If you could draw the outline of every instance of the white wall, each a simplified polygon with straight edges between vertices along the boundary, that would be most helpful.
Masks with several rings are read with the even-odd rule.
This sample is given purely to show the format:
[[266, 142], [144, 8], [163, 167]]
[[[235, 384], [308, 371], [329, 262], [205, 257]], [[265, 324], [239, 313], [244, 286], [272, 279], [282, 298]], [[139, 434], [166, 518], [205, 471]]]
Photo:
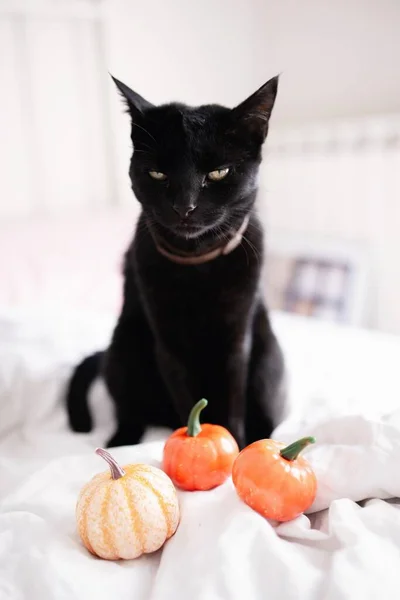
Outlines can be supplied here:
[[[177, 99], [188, 103], [219, 102], [234, 106], [274, 74], [283, 72], [276, 109], [273, 116], [271, 136], [278, 141], [281, 129], [291, 124], [373, 114], [400, 112], [400, 0], [203, 0], [155, 0], [145, 3], [134, 0], [0, 0], [0, 170], [1, 182], [0, 215], [27, 215], [124, 204], [130, 206], [133, 214], [139, 210], [130, 190], [128, 165], [131, 148], [128, 118], [109, 76], [108, 70], [155, 103]], [[397, 309], [400, 293], [395, 260], [399, 247], [397, 240], [398, 194], [389, 189], [382, 167], [375, 179], [376, 193], [368, 195], [368, 217], [360, 219], [364, 199], [353, 202], [348, 187], [346, 194], [323, 194], [337, 178], [334, 168], [324, 179], [316, 166], [303, 157], [294, 166], [295, 177], [274, 179], [278, 190], [271, 190], [269, 176], [262, 180], [267, 190], [265, 201], [270, 230], [286, 227], [296, 233], [344, 236], [347, 240], [360, 239], [372, 248], [375, 270], [384, 274], [373, 325], [400, 332], [400, 321]], [[346, 182], [350, 189], [362, 189], [363, 168], [360, 163], [357, 172], [347, 169]], [[383, 211], [379, 188], [385, 186]], [[390, 236], [385, 233], [385, 222], [391, 223]], [[303, 193], [314, 186], [318, 193]], [[397, 153], [390, 164], [397, 164]], [[286, 220], [285, 214], [298, 216]]]
[[364, 300], [357, 303], [360, 309], [356, 323], [400, 334], [400, 271], [399, 267], [400, 193], [400, 115], [384, 116], [343, 120], [280, 130], [274, 128], [267, 144], [267, 156], [261, 181], [260, 206], [267, 228], [267, 241], [274, 249], [274, 237], [279, 242], [282, 235], [298, 246], [298, 252], [308, 252], [310, 247], [331, 258], [337, 256], [355, 261], [360, 274], [367, 275], [358, 296]]
[[262, 80], [269, 72], [282, 72], [281, 87], [275, 118], [276, 122], [287, 124], [292, 122], [400, 111], [400, 72], [399, 68], [400, 48], [400, 0], [254, 0], [256, 7], [258, 28], [256, 35], [259, 47], [255, 68], [256, 80]]
[[109, 109], [105, 102], [108, 90], [105, 81], [106, 64], [102, 56], [102, 28], [98, 4], [87, 0], [0, 0], [0, 79], [1, 83], [0, 104], [0, 217], [22, 217], [53, 212], [77, 210], [92, 206], [105, 207], [116, 194], [113, 188], [113, 173], [108, 125]]

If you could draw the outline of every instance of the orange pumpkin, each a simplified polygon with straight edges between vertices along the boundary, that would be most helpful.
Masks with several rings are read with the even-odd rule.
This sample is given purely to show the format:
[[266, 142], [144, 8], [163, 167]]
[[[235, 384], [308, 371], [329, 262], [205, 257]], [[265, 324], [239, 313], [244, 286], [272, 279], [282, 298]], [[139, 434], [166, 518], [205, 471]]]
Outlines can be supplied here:
[[187, 491], [202, 490], [208, 490], [220, 485], [231, 475], [233, 463], [239, 452], [238, 446], [232, 435], [223, 426], [208, 424], [200, 424], [199, 417], [201, 412], [207, 405], [207, 401], [203, 398], [193, 407], [188, 420], [188, 426], [176, 430], [165, 443], [163, 457], [163, 469], [177, 486]]
[[282, 522], [293, 519], [309, 508], [315, 499], [317, 487], [316, 477], [309, 463], [298, 454], [309, 444], [315, 443], [315, 439], [310, 437], [300, 439], [287, 447], [282, 443], [269, 439], [257, 441], [243, 449], [235, 461], [232, 474], [233, 483], [239, 496], [245, 503], [265, 517], [271, 519]]
[[143, 464], [132, 464], [121, 468], [112, 456], [105, 450], [98, 448], [95, 452], [106, 460], [111, 470], [96, 475], [81, 489], [76, 508], [76, 516], [79, 535], [87, 549], [93, 554], [108, 560], [125, 559], [133, 559], [144, 553], [149, 553], [158, 550], [176, 531], [179, 521], [179, 508], [176, 491], [169, 477], [158, 468]]

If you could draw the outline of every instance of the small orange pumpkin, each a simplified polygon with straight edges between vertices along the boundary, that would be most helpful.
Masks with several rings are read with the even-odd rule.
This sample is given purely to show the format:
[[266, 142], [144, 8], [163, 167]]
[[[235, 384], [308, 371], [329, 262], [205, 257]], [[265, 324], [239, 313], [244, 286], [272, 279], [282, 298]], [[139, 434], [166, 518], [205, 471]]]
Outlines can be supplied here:
[[315, 442], [314, 437], [305, 437], [286, 447], [285, 444], [269, 439], [259, 440], [244, 448], [234, 462], [232, 475], [233, 483], [240, 498], [253, 509], [267, 518], [281, 522], [288, 521], [298, 516], [310, 507], [316, 497], [317, 483], [316, 477], [309, 463], [298, 454], [307, 446]]
[[208, 424], [200, 424], [199, 417], [201, 412], [207, 405], [207, 400], [202, 399], [193, 407], [188, 420], [188, 426], [176, 430], [165, 443], [163, 457], [163, 469], [177, 486], [187, 491], [202, 490], [208, 490], [220, 485], [231, 475], [233, 463], [239, 452], [238, 446], [232, 435], [223, 426]]
[[108, 560], [133, 559], [143, 554], [157, 551], [175, 532], [179, 522], [179, 507], [176, 491], [170, 478], [158, 468], [143, 464], [131, 464], [121, 468], [112, 456], [105, 450], [98, 448], [95, 452], [109, 464], [110, 470], [96, 475], [81, 489], [76, 508], [76, 515], [78, 531], [83, 543], [91, 553]]

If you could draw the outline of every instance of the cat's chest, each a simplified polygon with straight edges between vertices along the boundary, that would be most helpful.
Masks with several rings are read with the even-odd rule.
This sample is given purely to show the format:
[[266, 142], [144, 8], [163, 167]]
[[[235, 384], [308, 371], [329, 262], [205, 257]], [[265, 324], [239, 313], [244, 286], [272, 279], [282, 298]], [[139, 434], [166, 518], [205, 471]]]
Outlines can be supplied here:
[[209, 322], [214, 319], [223, 320], [225, 315], [229, 319], [229, 312], [244, 309], [249, 303], [257, 287], [258, 277], [257, 269], [252, 268], [240, 261], [228, 261], [222, 259], [217, 263], [212, 263], [196, 266], [171, 265], [167, 263], [162, 263], [164, 268], [143, 269], [140, 275], [140, 286], [144, 300], [156, 314], [182, 321], [191, 322], [196, 319], [196, 323]]
[[232, 341], [245, 331], [249, 322], [249, 315], [253, 305], [258, 279], [257, 269], [252, 269], [247, 263], [241, 264], [240, 255], [236, 261], [221, 261], [215, 264], [202, 265], [198, 267], [188, 266], [177, 266], [163, 262], [163, 268], [144, 268], [140, 275], [140, 288], [145, 310], [156, 338], [174, 349], [180, 354], [195, 357], [213, 356], [214, 362], [226, 352]]

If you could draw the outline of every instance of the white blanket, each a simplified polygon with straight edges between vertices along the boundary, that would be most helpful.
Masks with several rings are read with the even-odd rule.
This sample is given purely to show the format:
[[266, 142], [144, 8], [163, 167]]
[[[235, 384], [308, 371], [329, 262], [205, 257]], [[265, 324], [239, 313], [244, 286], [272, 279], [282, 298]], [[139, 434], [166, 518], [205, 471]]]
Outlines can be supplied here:
[[[103, 346], [109, 336], [112, 319], [48, 315], [40, 320], [9, 315], [0, 320], [0, 600], [109, 600], [114, 597], [120, 600], [245, 600], [398, 599], [400, 586], [400, 509], [394, 497], [400, 496], [400, 385], [397, 374], [400, 341], [394, 338], [328, 326], [276, 315], [275, 326], [286, 353], [291, 378], [289, 415], [273, 436], [287, 442], [303, 435], [315, 435], [318, 443], [307, 453], [319, 479], [318, 497], [309, 515], [275, 527], [239, 501], [230, 482], [211, 492], [179, 493], [182, 519], [176, 534], [159, 553], [132, 561], [111, 563], [94, 558], [82, 547], [75, 529], [75, 501], [81, 485], [105, 466], [92, 452], [113, 430], [112, 408], [100, 383], [93, 389], [92, 399], [97, 415], [97, 428], [90, 436], [69, 433], [62, 404], [63, 387], [72, 363], [82, 354]], [[151, 441], [138, 446], [116, 449], [114, 454], [121, 463], [141, 461], [159, 465], [163, 442]], [[153, 439], [165, 436], [165, 432], [152, 432]]]

